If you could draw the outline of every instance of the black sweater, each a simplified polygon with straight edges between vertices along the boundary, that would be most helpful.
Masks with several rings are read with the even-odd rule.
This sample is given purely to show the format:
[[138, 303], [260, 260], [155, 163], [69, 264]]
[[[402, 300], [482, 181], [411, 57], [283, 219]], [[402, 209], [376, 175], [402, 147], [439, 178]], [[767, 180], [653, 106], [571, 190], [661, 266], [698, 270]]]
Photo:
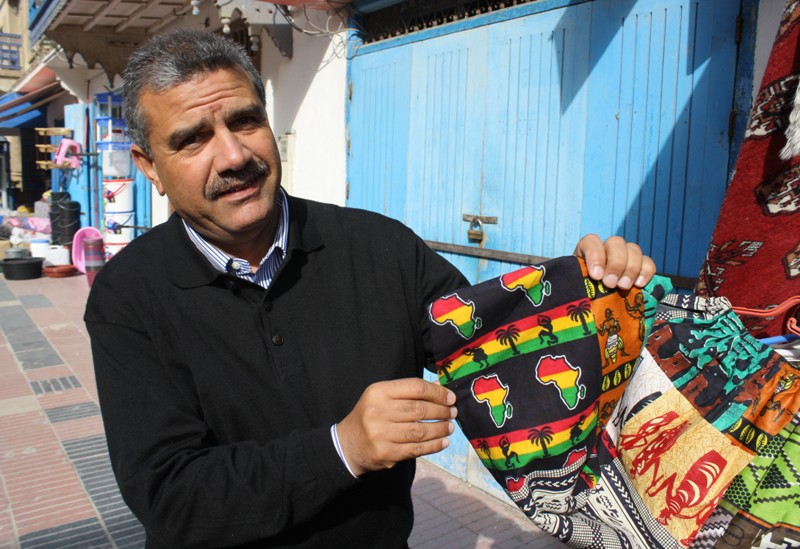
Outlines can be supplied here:
[[335, 452], [328, 429], [350, 412], [365, 388], [376, 381], [420, 375], [430, 356], [424, 319], [429, 301], [466, 283], [460, 273], [401, 224], [376, 214], [290, 198], [290, 227], [287, 259], [268, 290], [214, 270], [188, 239], [177, 216], [136, 239], [106, 265], [94, 281], [84, 317], [91, 337], [100, 400], [113, 468], [126, 502], [146, 527], [149, 547], [403, 547], [412, 527], [413, 515], [410, 493], [415, 463], [405, 462], [390, 470], [352, 478]]

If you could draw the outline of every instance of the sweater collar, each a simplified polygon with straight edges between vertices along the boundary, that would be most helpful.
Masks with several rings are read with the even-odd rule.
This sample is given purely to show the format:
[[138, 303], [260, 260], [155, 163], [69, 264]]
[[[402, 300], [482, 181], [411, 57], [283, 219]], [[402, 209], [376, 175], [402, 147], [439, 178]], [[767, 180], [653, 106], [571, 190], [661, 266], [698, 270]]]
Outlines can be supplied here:
[[[181, 218], [174, 213], [166, 223], [164, 248], [169, 253], [168, 271], [177, 287], [188, 288], [210, 285], [219, 279], [229, 277], [216, 270], [191, 241], [183, 227]], [[289, 228], [287, 252], [284, 264], [290, 262], [294, 253], [309, 253], [324, 246], [324, 241], [309, 213], [306, 201], [292, 197], [287, 194], [289, 209]]]

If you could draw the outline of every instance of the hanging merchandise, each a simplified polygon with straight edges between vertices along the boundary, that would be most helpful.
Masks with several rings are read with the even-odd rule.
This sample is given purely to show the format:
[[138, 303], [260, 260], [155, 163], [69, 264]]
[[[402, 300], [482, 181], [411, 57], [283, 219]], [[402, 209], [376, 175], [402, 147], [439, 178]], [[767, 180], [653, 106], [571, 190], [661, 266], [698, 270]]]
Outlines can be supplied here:
[[103, 197], [104, 211], [107, 213], [126, 212], [133, 211], [134, 207], [133, 192], [134, 185], [132, 179], [109, 179], [103, 180]]
[[104, 213], [104, 239], [106, 243], [123, 244], [129, 243], [133, 238], [134, 229], [133, 224], [134, 212], [128, 211], [126, 212], [108, 212]]
[[122, 118], [122, 95], [110, 93], [96, 94], [98, 116], [96, 121], [97, 148], [101, 157], [103, 220], [102, 234], [104, 242], [105, 258], [109, 259], [134, 238], [136, 221], [135, 200], [135, 185], [131, 176], [132, 172], [131, 143], [126, 123]]
[[[761, 309], [772, 309], [791, 296], [800, 294], [800, 240], [796, 237], [800, 219], [800, 89], [800, 58], [797, 54], [800, 43], [800, 1], [786, 2], [777, 37], [767, 63], [759, 92], [754, 101], [733, 177], [725, 197], [711, 243], [695, 289], [697, 294], [726, 297], [738, 306]], [[776, 312], [770, 316], [748, 316], [743, 320], [750, 332], [760, 338], [782, 335], [791, 311]]]
[[131, 166], [130, 143], [120, 142], [98, 142], [97, 147], [101, 155], [101, 166], [103, 179], [108, 179], [125, 178], [129, 176], [131, 171]]
[[670, 294], [669, 280], [656, 276], [646, 289], [612, 290], [589, 278], [583, 261], [569, 256], [530, 266], [437, 299], [429, 308], [430, 334], [440, 383], [456, 393], [457, 419], [481, 463], [530, 520], [571, 547], [586, 549], [636, 548], [669, 549], [719, 547], [733, 548], [800, 547], [800, 443], [800, 370], [749, 334], [726, 299]]

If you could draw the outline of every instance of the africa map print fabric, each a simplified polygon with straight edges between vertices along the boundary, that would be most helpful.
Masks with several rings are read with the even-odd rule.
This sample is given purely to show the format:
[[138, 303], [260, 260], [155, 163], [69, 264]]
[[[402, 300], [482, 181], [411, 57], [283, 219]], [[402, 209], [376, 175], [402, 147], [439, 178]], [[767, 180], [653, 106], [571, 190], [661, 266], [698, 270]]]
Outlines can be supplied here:
[[577, 548], [800, 547], [800, 419], [800, 370], [750, 336], [724, 298], [675, 297], [667, 280], [656, 277], [646, 290], [615, 291], [589, 279], [583, 262], [571, 256], [527, 267], [440, 298], [428, 307], [439, 381], [457, 394], [458, 421], [480, 460], [515, 504], [538, 526], [569, 545]]

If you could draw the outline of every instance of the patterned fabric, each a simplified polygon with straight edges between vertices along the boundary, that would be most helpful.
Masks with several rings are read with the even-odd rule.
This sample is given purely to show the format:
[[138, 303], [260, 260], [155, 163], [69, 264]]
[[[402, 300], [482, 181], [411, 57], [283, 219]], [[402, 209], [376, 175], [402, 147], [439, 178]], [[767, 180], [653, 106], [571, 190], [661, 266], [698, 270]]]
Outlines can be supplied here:
[[457, 393], [458, 421], [482, 463], [521, 510], [542, 529], [576, 548], [795, 547], [800, 519], [800, 430], [795, 436], [800, 406], [800, 370], [750, 336], [725, 299], [671, 295], [669, 282], [657, 277], [645, 290], [611, 291], [590, 280], [580, 259], [562, 258], [526, 268], [440, 298], [429, 307], [434, 353], [441, 383]]
[[[786, 132], [793, 106], [798, 110], [798, 84], [800, 77], [800, 0], [787, 0], [777, 37], [766, 66], [759, 93], [753, 102], [743, 142], [736, 163], [734, 175], [727, 191], [696, 289], [697, 294], [728, 297], [735, 306], [762, 309], [772, 308], [794, 295], [800, 295], [800, 239], [796, 228], [800, 225], [800, 155], [782, 161], [780, 153], [787, 141]], [[771, 318], [744, 318], [749, 330], [758, 337], [776, 336], [787, 333], [786, 321], [794, 312], [788, 311]]]

